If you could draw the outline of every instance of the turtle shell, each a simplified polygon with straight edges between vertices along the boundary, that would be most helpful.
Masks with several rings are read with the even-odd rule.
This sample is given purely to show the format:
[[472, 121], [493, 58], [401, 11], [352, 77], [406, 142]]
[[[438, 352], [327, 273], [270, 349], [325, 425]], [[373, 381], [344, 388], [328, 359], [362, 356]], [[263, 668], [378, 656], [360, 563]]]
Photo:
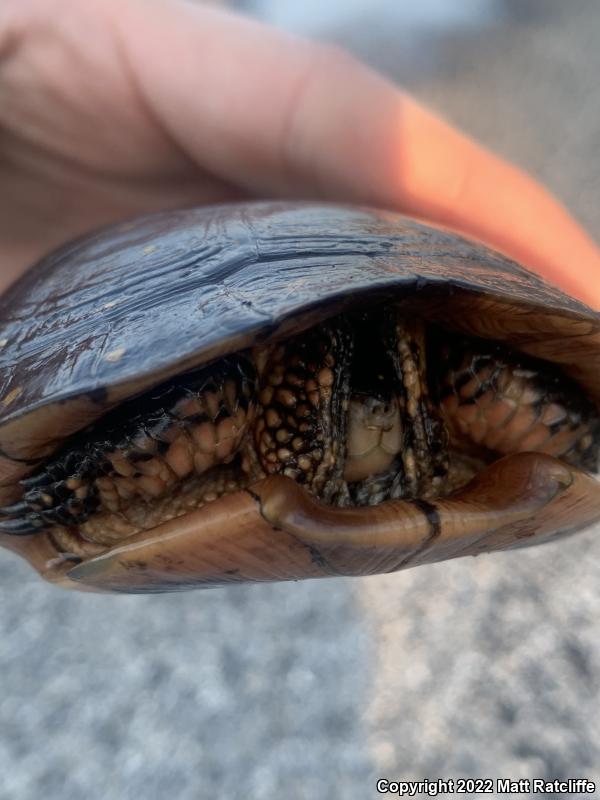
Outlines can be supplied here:
[[16, 481], [58, 448], [65, 439], [125, 400], [170, 377], [260, 343], [282, 339], [347, 310], [392, 299], [419, 317], [440, 322], [452, 329], [506, 343], [519, 351], [557, 364], [584, 389], [593, 402], [600, 405], [600, 316], [503, 256], [459, 236], [387, 211], [327, 204], [258, 202], [165, 212], [110, 227], [72, 243], [46, 257], [13, 285], [0, 301], [0, 501], [14, 500]]

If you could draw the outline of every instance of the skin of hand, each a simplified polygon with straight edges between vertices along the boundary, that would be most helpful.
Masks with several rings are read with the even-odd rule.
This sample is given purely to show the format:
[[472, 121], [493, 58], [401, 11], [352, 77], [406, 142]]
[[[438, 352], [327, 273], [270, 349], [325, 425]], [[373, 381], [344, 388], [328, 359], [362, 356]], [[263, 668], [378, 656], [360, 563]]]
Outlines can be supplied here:
[[0, 7], [0, 292], [50, 248], [100, 225], [155, 210], [247, 198], [306, 198], [370, 204], [401, 211], [480, 239], [531, 268], [595, 308], [600, 308], [600, 252], [562, 206], [529, 176], [484, 149], [377, 74], [339, 50], [303, 40], [214, 7], [173, 0], [2, 0]]

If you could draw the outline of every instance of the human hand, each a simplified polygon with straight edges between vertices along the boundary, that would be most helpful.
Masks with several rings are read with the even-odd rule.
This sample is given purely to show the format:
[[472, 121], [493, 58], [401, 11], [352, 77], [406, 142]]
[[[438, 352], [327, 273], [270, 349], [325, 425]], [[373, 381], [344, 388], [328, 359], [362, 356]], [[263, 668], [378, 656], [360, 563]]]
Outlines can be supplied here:
[[527, 175], [485, 150], [368, 68], [336, 50], [298, 39], [247, 19], [205, 6], [170, 0], [2, 0], [0, 20], [0, 291], [49, 248], [101, 224], [159, 209], [253, 197], [310, 198], [363, 203], [392, 208], [447, 226], [489, 243], [595, 307], [600, 308], [600, 254], [593, 243], [555, 199]]

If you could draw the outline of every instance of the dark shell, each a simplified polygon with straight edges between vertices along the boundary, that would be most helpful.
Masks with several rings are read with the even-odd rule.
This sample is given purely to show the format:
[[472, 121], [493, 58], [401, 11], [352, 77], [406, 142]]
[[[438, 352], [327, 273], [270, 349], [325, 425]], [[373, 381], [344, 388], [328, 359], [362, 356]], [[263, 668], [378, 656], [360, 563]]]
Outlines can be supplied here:
[[109, 406], [163, 378], [235, 350], [306, 327], [345, 308], [390, 297], [412, 303], [416, 313], [449, 319], [449, 325], [510, 342], [519, 348], [562, 363], [596, 398], [600, 397], [600, 317], [509, 260], [480, 245], [389, 212], [331, 205], [273, 202], [239, 204], [162, 213], [112, 227], [71, 244], [47, 257], [9, 290], [0, 303], [2, 349], [0, 353], [0, 447], [6, 457], [29, 458], [45, 454], [62, 437], [103, 413]]

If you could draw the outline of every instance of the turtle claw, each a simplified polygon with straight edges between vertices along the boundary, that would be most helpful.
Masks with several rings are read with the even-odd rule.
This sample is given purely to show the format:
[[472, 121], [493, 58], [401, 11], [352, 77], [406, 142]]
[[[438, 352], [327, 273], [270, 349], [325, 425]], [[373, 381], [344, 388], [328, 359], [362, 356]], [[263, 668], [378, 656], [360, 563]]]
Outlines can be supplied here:
[[31, 507], [28, 502], [24, 501], [20, 501], [11, 505], [0, 507], [0, 517], [8, 516], [9, 517], [14, 517], [25, 514], [31, 511]]
[[38, 474], [24, 478], [19, 481], [20, 485], [26, 490], [49, 485], [53, 480], [52, 476], [47, 472], [43, 471]]
[[39, 533], [44, 526], [44, 524], [34, 523], [30, 520], [26, 518], [16, 518], [7, 520], [0, 521], [0, 533], [19, 536], [34, 534]]

